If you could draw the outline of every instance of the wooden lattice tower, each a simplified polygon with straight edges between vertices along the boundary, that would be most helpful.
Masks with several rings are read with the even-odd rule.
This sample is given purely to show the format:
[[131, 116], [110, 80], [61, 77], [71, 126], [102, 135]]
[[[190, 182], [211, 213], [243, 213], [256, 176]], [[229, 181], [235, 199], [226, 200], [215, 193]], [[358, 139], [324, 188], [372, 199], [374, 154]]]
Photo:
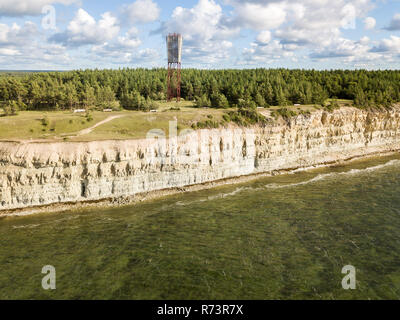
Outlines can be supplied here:
[[[181, 70], [182, 48], [182, 35], [174, 33], [168, 35], [166, 39], [167, 41], [168, 64], [167, 89], [167, 100], [170, 101], [175, 97], [179, 103], [181, 96]], [[176, 78], [176, 84], [173, 83]]]

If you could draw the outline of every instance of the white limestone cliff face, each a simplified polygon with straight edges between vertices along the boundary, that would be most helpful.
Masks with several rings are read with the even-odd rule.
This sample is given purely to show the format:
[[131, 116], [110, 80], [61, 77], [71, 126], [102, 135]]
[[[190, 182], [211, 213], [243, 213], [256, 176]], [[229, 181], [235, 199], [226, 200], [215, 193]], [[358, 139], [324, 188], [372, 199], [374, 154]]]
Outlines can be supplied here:
[[0, 210], [14, 209], [58, 203], [89, 201], [130, 196], [140, 193], [158, 190], [181, 187], [223, 179], [278, 170], [305, 167], [381, 152], [400, 150], [400, 108], [379, 112], [368, 112], [352, 108], [343, 108], [330, 113], [319, 111], [307, 116], [300, 115], [286, 122], [282, 120], [264, 127], [211, 129], [193, 132], [167, 140], [160, 138], [118, 141], [39, 143], [0, 142]]

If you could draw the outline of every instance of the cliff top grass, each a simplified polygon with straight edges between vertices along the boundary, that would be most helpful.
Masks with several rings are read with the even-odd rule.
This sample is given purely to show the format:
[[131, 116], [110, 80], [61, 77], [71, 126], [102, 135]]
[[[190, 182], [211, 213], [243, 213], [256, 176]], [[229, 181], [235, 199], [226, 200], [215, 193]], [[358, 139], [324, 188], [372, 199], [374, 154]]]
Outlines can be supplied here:
[[[116, 139], [134, 139], [145, 138], [150, 129], [162, 129], [168, 136], [169, 128], [169, 122], [176, 120], [178, 124], [178, 130], [190, 128], [193, 124], [212, 119], [219, 122], [225, 112], [233, 109], [195, 108], [193, 103], [183, 101], [179, 103], [173, 102], [168, 103], [164, 102], [159, 102], [157, 112], [126, 111], [128, 110], [110, 112], [92, 111], [88, 114], [82, 113], [74, 113], [70, 111], [53, 111], [49, 112], [35, 111], [22, 111], [13, 116], [0, 116], [0, 141], [90, 141]], [[88, 129], [86, 133], [82, 134], [84, 129]]]
[[[89, 141], [117, 139], [136, 139], [145, 138], [148, 132], [153, 129], [162, 129], [168, 137], [170, 121], [177, 121], [178, 131], [191, 128], [210, 128], [228, 124], [227, 114], [236, 110], [232, 108], [228, 109], [196, 108], [193, 102], [183, 101], [179, 103], [173, 102], [157, 102], [157, 112], [128, 111], [127, 110], [110, 112], [92, 111], [88, 113], [74, 113], [70, 111], [52, 111], [48, 112], [38, 111], [23, 111], [13, 116], [0, 116], [0, 141]], [[259, 108], [258, 112], [271, 119], [287, 114], [294, 115], [301, 113], [311, 113], [323, 107], [315, 105], [297, 105], [293, 106], [274, 106], [267, 108]], [[352, 100], [336, 100], [338, 107], [352, 106]]]

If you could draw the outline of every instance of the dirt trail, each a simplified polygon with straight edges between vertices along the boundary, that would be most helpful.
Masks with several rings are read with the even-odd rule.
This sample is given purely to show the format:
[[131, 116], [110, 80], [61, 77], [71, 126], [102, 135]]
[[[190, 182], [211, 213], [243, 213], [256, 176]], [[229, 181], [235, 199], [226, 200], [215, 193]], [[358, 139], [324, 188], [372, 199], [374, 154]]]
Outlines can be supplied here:
[[80, 131], [76, 134], [76, 136], [80, 136], [85, 135], [90, 133], [97, 127], [104, 124], [116, 119], [119, 118], [123, 117], [125, 115], [118, 115], [114, 116], [111, 116], [107, 118], [106, 119], [99, 122], [93, 126], [89, 128], [84, 129]]

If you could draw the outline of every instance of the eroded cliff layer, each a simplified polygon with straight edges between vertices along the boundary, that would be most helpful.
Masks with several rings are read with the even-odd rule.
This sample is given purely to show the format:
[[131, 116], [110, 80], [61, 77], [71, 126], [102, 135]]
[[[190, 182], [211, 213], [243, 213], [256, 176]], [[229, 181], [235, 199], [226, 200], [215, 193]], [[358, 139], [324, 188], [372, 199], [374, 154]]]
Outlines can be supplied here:
[[278, 170], [312, 166], [380, 152], [400, 150], [400, 108], [396, 107], [389, 111], [369, 112], [353, 108], [343, 108], [330, 113], [320, 111], [307, 115], [300, 115], [287, 121], [281, 120], [263, 127], [259, 126], [250, 128], [230, 128], [195, 131], [165, 140], [162, 136], [139, 140], [84, 142], [26, 143], [0, 142], [0, 210], [16, 209], [58, 203], [87, 201], [132, 196], [139, 193], [186, 186], [235, 177]]

